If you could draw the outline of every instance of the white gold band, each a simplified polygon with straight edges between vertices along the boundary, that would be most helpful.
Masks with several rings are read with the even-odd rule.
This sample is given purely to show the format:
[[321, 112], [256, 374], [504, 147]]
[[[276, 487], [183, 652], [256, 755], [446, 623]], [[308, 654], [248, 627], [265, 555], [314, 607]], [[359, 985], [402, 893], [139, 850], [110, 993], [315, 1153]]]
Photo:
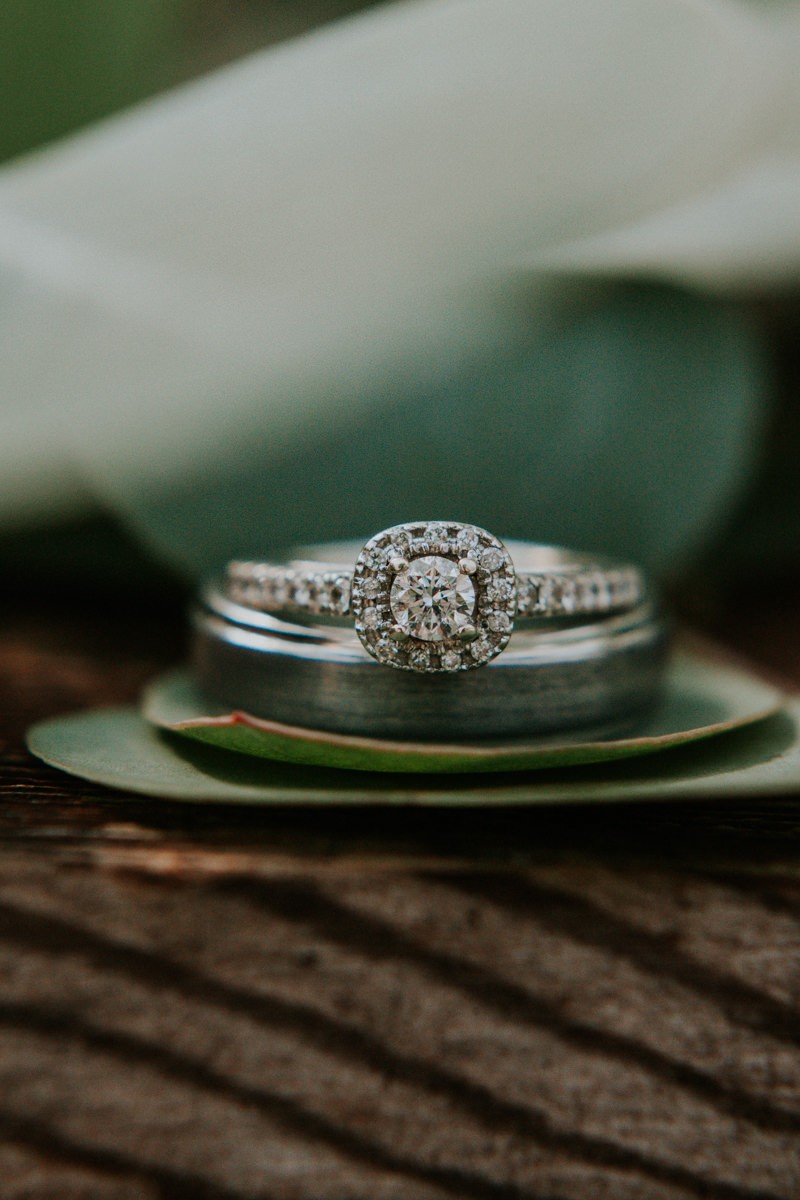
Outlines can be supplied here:
[[[344, 617], [351, 614], [352, 569], [332, 569], [325, 563], [295, 563], [283, 565], [237, 560], [228, 564], [226, 590], [231, 600], [259, 611]], [[571, 570], [565, 568], [528, 572], [517, 570], [517, 619], [556, 618], [595, 615], [627, 610], [642, 602], [646, 590], [641, 570], [632, 566], [604, 568], [595, 564]]]
[[226, 596], [235, 603], [262, 612], [306, 617], [351, 618], [365, 648], [380, 662], [403, 670], [428, 672], [461, 671], [484, 665], [504, 649], [517, 621], [597, 619], [634, 609], [645, 601], [648, 589], [642, 572], [633, 566], [532, 543], [502, 541], [482, 528], [457, 522], [412, 522], [377, 533], [364, 544], [326, 545], [301, 552], [286, 564], [236, 560], [228, 565], [224, 584]]

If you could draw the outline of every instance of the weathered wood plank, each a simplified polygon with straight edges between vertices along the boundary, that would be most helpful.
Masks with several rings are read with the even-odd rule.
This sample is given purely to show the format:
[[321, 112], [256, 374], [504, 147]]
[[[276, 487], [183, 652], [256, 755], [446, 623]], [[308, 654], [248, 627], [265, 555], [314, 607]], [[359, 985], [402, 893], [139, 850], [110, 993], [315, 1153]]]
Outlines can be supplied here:
[[0, 1166], [4, 1199], [114, 1200], [304, 1198], [530, 1197], [534, 1200], [793, 1200], [800, 1192], [800, 843], [796, 801], [754, 804], [492, 813], [201, 810], [111, 794], [34, 764], [21, 749], [22, 730], [32, 719], [85, 704], [128, 700], [180, 643], [180, 616], [156, 626], [130, 612], [62, 616], [16, 609], [0, 642], [3, 801], [0, 807]]

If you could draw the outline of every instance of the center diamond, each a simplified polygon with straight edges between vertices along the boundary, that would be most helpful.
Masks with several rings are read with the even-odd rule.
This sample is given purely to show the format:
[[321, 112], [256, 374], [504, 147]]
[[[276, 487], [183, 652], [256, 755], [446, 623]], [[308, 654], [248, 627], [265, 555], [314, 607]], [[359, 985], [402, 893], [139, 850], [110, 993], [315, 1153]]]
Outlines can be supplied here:
[[458, 564], [441, 556], [426, 556], [413, 560], [393, 581], [390, 594], [390, 604], [393, 615], [399, 626], [412, 637], [426, 641], [440, 641], [458, 634], [460, 630], [473, 623], [476, 598], [474, 585], [470, 577], [459, 569]]

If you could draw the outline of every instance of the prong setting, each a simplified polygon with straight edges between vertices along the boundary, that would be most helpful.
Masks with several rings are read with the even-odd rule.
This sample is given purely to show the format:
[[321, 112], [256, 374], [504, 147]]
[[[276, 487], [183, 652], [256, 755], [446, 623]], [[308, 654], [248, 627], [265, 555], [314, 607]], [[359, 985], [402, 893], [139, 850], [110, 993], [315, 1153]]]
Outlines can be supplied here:
[[477, 564], [473, 558], [465, 557], [459, 560], [458, 565], [461, 572], [469, 576], [474, 575], [477, 571]]

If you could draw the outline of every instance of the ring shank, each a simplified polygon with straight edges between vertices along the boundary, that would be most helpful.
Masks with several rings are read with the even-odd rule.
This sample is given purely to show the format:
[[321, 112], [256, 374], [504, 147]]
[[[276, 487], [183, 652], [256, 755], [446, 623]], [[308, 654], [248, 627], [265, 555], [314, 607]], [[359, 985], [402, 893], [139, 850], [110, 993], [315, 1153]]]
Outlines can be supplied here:
[[[646, 585], [642, 572], [634, 566], [599, 556], [575, 553], [555, 546], [511, 540], [504, 544], [512, 556], [516, 578], [516, 621], [584, 617], [633, 609], [646, 599]], [[287, 564], [235, 561], [228, 565], [225, 589], [230, 598], [246, 606], [264, 612], [333, 617], [349, 616], [355, 561], [361, 548], [357, 541], [302, 548]]]

